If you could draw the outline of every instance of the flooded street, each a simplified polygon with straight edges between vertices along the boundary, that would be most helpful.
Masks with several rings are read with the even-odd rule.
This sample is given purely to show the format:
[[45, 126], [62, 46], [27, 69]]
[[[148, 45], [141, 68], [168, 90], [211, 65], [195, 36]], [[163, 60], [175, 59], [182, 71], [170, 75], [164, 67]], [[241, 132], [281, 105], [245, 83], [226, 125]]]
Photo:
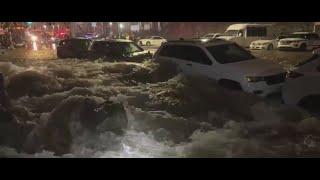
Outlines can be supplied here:
[[[4, 73], [16, 117], [21, 121], [41, 124], [49, 119], [53, 113], [61, 111], [61, 118], [79, 118], [78, 113], [82, 111], [79, 107], [68, 102], [80, 103], [83, 98], [88, 98], [97, 103], [106, 101], [119, 102], [125, 104], [125, 111], [128, 118], [128, 124], [124, 133], [118, 134], [104, 129], [98, 134], [92, 134], [86, 131], [75, 129], [70, 153], [59, 156], [55, 156], [53, 152], [43, 151], [34, 154], [18, 153], [15, 149], [4, 146], [0, 147], [0, 156], [4, 157], [296, 157], [319, 156], [320, 150], [320, 121], [302, 109], [281, 104], [274, 104], [251, 94], [240, 92], [229, 91], [220, 87], [210, 80], [187, 77], [175, 71], [168, 66], [159, 65], [148, 61], [142, 63], [104, 62], [102, 60], [90, 61], [75, 59], [57, 59], [54, 51], [42, 50], [37, 52], [20, 49], [15, 49], [0, 56], [0, 70]], [[310, 56], [311, 52], [283, 52], [275, 51], [253, 51], [255, 56], [274, 61], [288, 67]], [[64, 114], [64, 108], [71, 110]]]

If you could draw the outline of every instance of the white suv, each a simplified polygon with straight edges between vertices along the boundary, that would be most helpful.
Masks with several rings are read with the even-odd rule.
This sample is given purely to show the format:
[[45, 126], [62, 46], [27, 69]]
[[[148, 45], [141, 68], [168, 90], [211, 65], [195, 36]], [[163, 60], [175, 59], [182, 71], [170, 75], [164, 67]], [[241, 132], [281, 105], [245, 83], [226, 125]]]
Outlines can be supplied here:
[[295, 32], [283, 39], [279, 40], [278, 45], [278, 49], [281, 50], [291, 49], [306, 50], [311, 50], [320, 47], [320, 39], [318, 34], [309, 32]]
[[179, 66], [183, 73], [194, 75], [202, 75], [217, 80], [219, 84], [225, 87], [233, 89], [241, 89], [247, 92], [256, 94], [263, 97], [272, 94], [277, 93], [281, 91], [281, 87], [285, 79], [286, 75], [285, 71], [278, 65], [264, 60], [258, 60], [246, 50], [235, 43], [217, 39], [206, 42], [202, 42], [201, 40], [195, 40], [185, 41], [187, 40], [171, 41], [163, 44], [154, 55], [154, 61], [169, 60], [174, 62]]

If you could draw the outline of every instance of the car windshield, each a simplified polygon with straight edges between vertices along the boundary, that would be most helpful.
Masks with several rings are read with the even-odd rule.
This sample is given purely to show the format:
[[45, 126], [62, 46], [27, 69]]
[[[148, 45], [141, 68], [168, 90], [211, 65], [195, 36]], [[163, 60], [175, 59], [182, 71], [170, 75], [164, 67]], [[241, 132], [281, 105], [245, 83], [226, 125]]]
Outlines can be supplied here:
[[227, 36], [237, 36], [238, 32], [238, 30], [229, 30], [225, 32], [224, 35]]
[[102, 41], [100, 42], [95, 42], [94, 46], [93, 44], [93, 49], [100, 51], [104, 51], [109, 52], [116, 55], [131, 54], [135, 52], [141, 52], [144, 50], [133, 42], [108, 42]]
[[238, 62], [243, 61], [251, 60], [255, 58], [254, 56], [247, 51], [236, 44], [234, 43], [230, 44], [227, 44], [211, 46], [207, 47], [207, 49], [210, 53], [216, 60], [217, 61], [222, 64]]

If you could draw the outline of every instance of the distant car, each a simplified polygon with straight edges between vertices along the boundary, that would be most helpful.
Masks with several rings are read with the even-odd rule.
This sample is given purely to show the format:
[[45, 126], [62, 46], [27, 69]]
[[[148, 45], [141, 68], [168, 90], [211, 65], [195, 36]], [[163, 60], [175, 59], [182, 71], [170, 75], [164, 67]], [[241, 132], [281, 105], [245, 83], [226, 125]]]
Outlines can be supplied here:
[[83, 36], [86, 38], [91, 39], [97, 38], [100, 36], [98, 34], [92, 33], [87, 33]]
[[188, 40], [170, 41], [162, 45], [154, 55], [154, 60], [157, 61], [168, 60], [176, 63], [183, 73], [191, 75], [199, 75], [211, 78], [217, 80], [221, 86], [231, 89], [241, 90], [258, 95], [263, 97], [280, 92], [282, 84], [285, 80], [286, 72], [280, 66], [269, 61], [261, 60], [257, 59], [249, 52], [234, 42], [216, 39], [207, 42], [203, 42], [200, 40]]
[[275, 39], [265, 40], [258, 40], [251, 42], [250, 46], [250, 50], [270, 50], [277, 49], [278, 42], [282, 39], [287, 37], [285, 35], [281, 35], [279, 36]]
[[252, 42], [251, 41], [250, 48], [252, 50], [272, 50], [276, 48], [277, 46], [277, 41], [275, 40], [257, 40]]
[[223, 34], [217, 33], [211, 33], [207, 34], [201, 37], [200, 38], [201, 41], [205, 42], [210, 40], [221, 36]]
[[318, 52], [315, 51], [312, 57], [296, 65], [290, 73], [288, 73], [288, 78], [282, 89], [282, 96], [285, 103], [291, 105], [297, 105], [308, 108], [308, 109], [313, 108], [320, 108], [320, 83], [319, 85], [320, 79], [320, 53], [318, 49]]
[[201, 41], [205, 42], [210, 40], [221, 36], [223, 34], [217, 33], [210, 33], [208, 34], [207, 34], [203, 36], [199, 39], [201, 39]]
[[113, 60], [130, 61], [141, 62], [144, 60], [149, 59], [153, 56], [150, 53], [139, 46], [134, 42], [130, 40], [122, 40], [116, 39], [118, 40], [110, 40], [94, 41], [90, 49], [90, 59], [104, 58], [106, 59]]
[[296, 32], [291, 34], [287, 37], [280, 40], [279, 39], [278, 45], [278, 49], [281, 50], [305, 50], [311, 50], [320, 47], [320, 39], [318, 34], [310, 32]]
[[150, 36], [139, 40], [138, 44], [141, 46], [145, 45], [148, 46], [159, 46], [163, 43], [168, 41], [164, 38], [159, 36]]
[[92, 43], [92, 40], [84, 38], [72, 38], [68, 39], [62, 40], [58, 43], [57, 50], [57, 57], [60, 58], [87, 58], [89, 54], [89, 49]]

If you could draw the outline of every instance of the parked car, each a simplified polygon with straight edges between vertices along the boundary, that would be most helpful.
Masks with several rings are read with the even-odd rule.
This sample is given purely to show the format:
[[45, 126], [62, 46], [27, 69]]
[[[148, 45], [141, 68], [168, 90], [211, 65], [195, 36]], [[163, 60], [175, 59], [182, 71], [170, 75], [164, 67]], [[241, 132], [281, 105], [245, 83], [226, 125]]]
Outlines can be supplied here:
[[250, 47], [251, 50], [272, 50], [277, 47], [277, 41], [275, 40], [259, 40], [251, 42]]
[[137, 43], [141, 46], [145, 45], [148, 46], [154, 45], [155, 46], [159, 46], [163, 43], [167, 41], [165, 38], [158, 36], [150, 36], [139, 40], [139, 43]]
[[283, 87], [282, 92], [282, 96], [284, 103], [291, 105], [296, 105], [304, 107], [309, 109], [316, 108], [319, 113], [320, 101], [320, 83], [319, 85], [320, 79], [320, 54], [319, 50], [314, 52], [314, 55], [310, 58], [298, 64], [292, 69], [290, 73], [288, 73], [288, 78]]
[[201, 40], [201, 41], [205, 42], [218, 37], [222, 35], [219, 33], [210, 33], [205, 35], [200, 38]]
[[278, 41], [279, 41], [284, 38], [286, 38], [286, 36], [285, 35], [281, 35], [279, 36], [275, 39], [265, 40], [258, 40], [251, 42], [250, 47], [248, 47], [252, 50], [272, 50], [277, 48]]
[[138, 61], [140, 62], [147, 59], [149, 59], [153, 56], [150, 53], [139, 46], [134, 42], [130, 40], [122, 40], [116, 39], [118, 40], [108, 40], [94, 41], [90, 49], [90, 59], [104, 58], [105, 59], [112, 60], [133, 61], [137, 62]]
[[85, 38], [72, 38], [68, 39], [62, 40], [58, 43], [57, 50], [57, 54], [58, 58], [87, 58], [89, 54], [89, 49], [92, 43], [92, 40]]
[[216, 38], [218, 38], [235, 42], [241, 46], [246, 48], [250, 48], [249, 47], [252, 41], [259, 40], [269, 39], [271, 36], [270, 31], [268, 30], [271, 25], [269, 24], [261, 24], [246, 23], [242, 24], [234, 24], [230, 25], [222, 35]]
[[154, 55], [154, 60], [157, 61], [168, 60], [176, 63], [184, 74], [205, 76], [217, 80], [220, 85], [227, 88], [241, 90], [264, 97], [272, 94], [280, 92], [282, 84], [285, 81], [286, 73], [280, 66], [269, 61], [257, 59], [248, 51], [233, 42], [216, 39], [207, 42], [203, 42], [199, 40], [188, 40], [170, 41], [162, 45]]
[[278, 49], [281, 50], [312, 50], [317, 48], [320, 47], [320, 39], [318, 34], [310, 32], [296, 32], [294, 33], [293, 33], [286, 38], [281, 39], [278, 43]]

